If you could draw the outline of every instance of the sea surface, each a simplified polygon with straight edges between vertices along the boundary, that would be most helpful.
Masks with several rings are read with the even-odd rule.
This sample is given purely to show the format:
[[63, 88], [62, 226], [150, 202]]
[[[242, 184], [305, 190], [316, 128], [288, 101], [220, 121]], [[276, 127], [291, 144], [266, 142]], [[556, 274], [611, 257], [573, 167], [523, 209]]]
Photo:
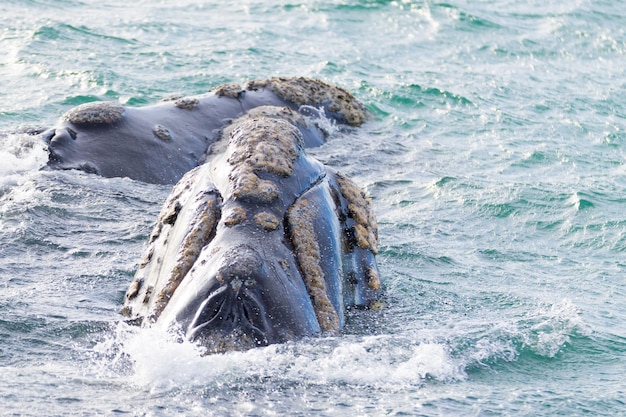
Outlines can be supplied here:
[[[0, 15], [0, 415], [15, 416], [533, 416], [626, 415], [626, 8], [621, 0], [274, 1], [110, 0], [1, 0]], [[201, 356], [195, 345], [174, 343], [154, 330], [132, 328], [122, 322], [119, 309], [158, 212], [171, 187], [118, 178], [108, 179], [80, 172], [41, 170], [48, 158], [43, 144], [25, 130], [53, 125], [66, 110], [85, 102], [111, 100], [134, 106], [150, 104], [173, 93], [201, 94], [222, 83], [240, 83], [279, 75], [315, 77], [346, 88], [367, 106], [372, 117], [361, 129], [333, 134], [325, 144], [310, 153], [353, 178], [372, 197], [380, 228], [379, 268], [386, 291], [385, 309], [352, 313], [346, 331], [336, 337], [315, 338], [225, 355]]]

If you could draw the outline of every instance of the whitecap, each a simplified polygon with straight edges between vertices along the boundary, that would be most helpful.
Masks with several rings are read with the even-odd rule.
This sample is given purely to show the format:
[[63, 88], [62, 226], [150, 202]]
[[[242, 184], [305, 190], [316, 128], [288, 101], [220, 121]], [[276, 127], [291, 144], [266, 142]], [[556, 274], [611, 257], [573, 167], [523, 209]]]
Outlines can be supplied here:
[[19, 183], [24, 173], [38, 170], [46, 164], [48, 157], [46, 149], [43, 143], [39, 138], [25, 133], [9, 133], [0, 135], [0, 189], [6, 186], [14, 185]]

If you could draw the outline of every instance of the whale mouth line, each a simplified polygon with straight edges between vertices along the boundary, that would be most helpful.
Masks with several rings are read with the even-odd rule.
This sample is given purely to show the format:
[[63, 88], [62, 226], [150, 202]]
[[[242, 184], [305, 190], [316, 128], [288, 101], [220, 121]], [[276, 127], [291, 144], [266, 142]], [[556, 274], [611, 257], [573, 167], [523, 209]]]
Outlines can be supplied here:
[[271, 326], [268, 322], [265, 308], [255, 295], [243, 289], [235, 291], [228, 285], [223, 285], [211, 293], [198, 309], [196, 314], [187, 331], [187, 336], [190, 341], [224, 340], [226, 339], [239, 340], [240, 348], [247, 348], [248, 343], [257, 346], [264, 346], [270, 343]]

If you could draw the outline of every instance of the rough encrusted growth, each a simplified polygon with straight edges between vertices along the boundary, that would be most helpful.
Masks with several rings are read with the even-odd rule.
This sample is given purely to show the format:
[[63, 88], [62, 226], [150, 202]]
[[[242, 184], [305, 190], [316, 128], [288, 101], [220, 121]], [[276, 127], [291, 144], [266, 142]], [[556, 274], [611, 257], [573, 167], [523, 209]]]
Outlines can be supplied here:
[[377, 223], [374, 212], [371, 207], [371, 201], [359, 187], [346, 177], [338, 173], [336, 177], [341, 193], [348, 203], [348, 215], [356, 221], [353, 232], [356, 243], [360, 248], [371, 250], [373, 254], [378, 254], [378, 232]]
[[314, 79], [303, 77], [292, 78], [284, 77], [277, 77], [267, 80], [260, 80], [252, 81], [247, 84], [246, 88], [250, 90], [254, 90], [262, 88], [269, 88], [280, 97], [287, 101], [300, 105], [325, 105], [329, 111], [342, 114], [348, 124], [355, 126], [362, 124], [367, 119], [367, 112], [364, 106], [358, 101], [347, 90]]
[[249, 169], [235, 169], [229, 174], [229, 178], [233, 190], [232, 193], [235, 198], [249, 199], [264, 202], [270, 202], [276, 199], [279, 194], [279, 190], [276, 184], [271, 181], [261, 179], [253, 172]]
[[195, 108], [199, 103], [199, 99], [191, 97], [182, 97], [184, 98], [177, 99], [174, 103], [176, 107], [187, 110], [191, 110]]
[[152, 246], [150, 246], [148, 252], [143, 256], [139, 266], [140, 269], [144, 268], [151, 260], [154, 254], [154, 247]]
[[287, 213], [288, 222], [291, 233], [291, 239], [294, 245], [296, 255], [306, 288], [313, 304], [320, 327], [323, 331], [339, 331], [339, 320], [338, 315], [327, 294], [324, 275], [321, 265], [321, 255], [316, 232], [313, 225], [318, 209], [305, 199], [300, 199], [291, 206]]
[[63, 115], [61, 119], [74, 124], [109, 124], [114, 123], [122, 119], [125, 109], [125, 108], [122, 104], [115, 102], [93, 102], [80, 105], [70, 110]]
[[296, 127], [285, 121], [261, 117], [259, 118], [238, 120], [229, 131], [228, 162], [233, 168], [229, 175], [233, 196], [237, 198], [243, 198], [254, 199], [265, 202], [273, 201], [279, 194], [278, 186], [272, 181], [259, 178], [257, 172], [263, 172], [285, 177], [292, 174], [294, 164], [303, 146], [301, 134]]
[[138, 294], [143, 284], [143, 279], [138, 279], [140, 280], [134, 280], [131, 284], [126, 294], [126, 297], [130, 300], [136, 297]]
[[241, 88], [238, 84], [226, 84], [218, 86], [211, 91], [218, 96], [222, 97], [239, 98], [245, 90]]
[[307, 127], [311, 124], [310, 119], [306, 118], [300, 113], [286, 106], [259, 106], [248, 111], [245, 115], [241, 116], [240, 120], [247, 119], [255, 119], [260, 117], [264, 117], [288, 121], [293, 125]]
[[171, 131], [162, 125], [158, 124], [154, 126], [153, 131], [154, 135], [161, 140], [168, 141], [172, 139]]
[[254, 221], [265, 230], [270, 231], [276, 230], [280, 224], [278, 218], [274, 214], [264, 211], [259, 213], [254, 216]]
[[291, 124], [282, 120], [266, 118], [242, 119], [231, 132], [229, 144], [230, 155], [227, 161], [233, 166], [246, 166], [254, 170], [263, 171], [287, 177], [293, 173], [293, 163], [296, 159], [302, 146], [302, 139], [299, 130]]
[[182, 242], [180, 251], [174, 267], [165, 285], [160, 291], [157, 296], [156, 301], [152, 308], [150, 316], [150, 320], [156, 320], [169, 301], [174, 292], [197, 259], [202, 249], [210, 240], [215, 231], [216, 226], [220, 216], [220, 203], [219, 199], [215, 198], [207, 201], [203, 208], [203, 211], [195, 218], [195, 222]]
[[169, 102], [178, 100], [184, 97], [182, 94], [172, 94], [170, 95], [165, 97], [159, 100], [159, 102]]
[[368, 230], [361, 224], [357, 223], [354, 227], [354, 236], [357, 246], [364, 249], [370, 249], [370, 245], [369, 234]]
[[175, 203], [167, 206], [169, 211], [164, 212], [162, 216], [160, 217], [161, 221], [160, 223], [165, 224], [174, 225], [182, 208], [182, 204], [178, 201], [175, 201]]
[[370, 288], [371, 288], [375, 291], [379, 291], [381, 287], [380, 278], [378, 272], [376, 268], [371, 267], [367, 269], [368, 284]]
[[231, 210], [229, 214], [225, 216], [224, 220], [224, 224], [229, 227], [235, 226], [235, 225], [243, 223], [247, 217], [245, 209], [242, 207], [236, 207]]

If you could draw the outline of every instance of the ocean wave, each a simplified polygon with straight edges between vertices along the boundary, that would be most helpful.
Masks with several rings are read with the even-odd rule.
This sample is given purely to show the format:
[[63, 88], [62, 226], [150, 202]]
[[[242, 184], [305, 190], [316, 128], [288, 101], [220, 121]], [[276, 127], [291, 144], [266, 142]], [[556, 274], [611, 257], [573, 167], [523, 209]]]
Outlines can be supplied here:
[[43, 143], [36, 137], [27, 133], [0, 133], [0, 166], [0, 196], [7, 186], [14, 185], [21, 181], [25, 174], [40, 169], [47, 163], [48, 157], [47, 151]]

